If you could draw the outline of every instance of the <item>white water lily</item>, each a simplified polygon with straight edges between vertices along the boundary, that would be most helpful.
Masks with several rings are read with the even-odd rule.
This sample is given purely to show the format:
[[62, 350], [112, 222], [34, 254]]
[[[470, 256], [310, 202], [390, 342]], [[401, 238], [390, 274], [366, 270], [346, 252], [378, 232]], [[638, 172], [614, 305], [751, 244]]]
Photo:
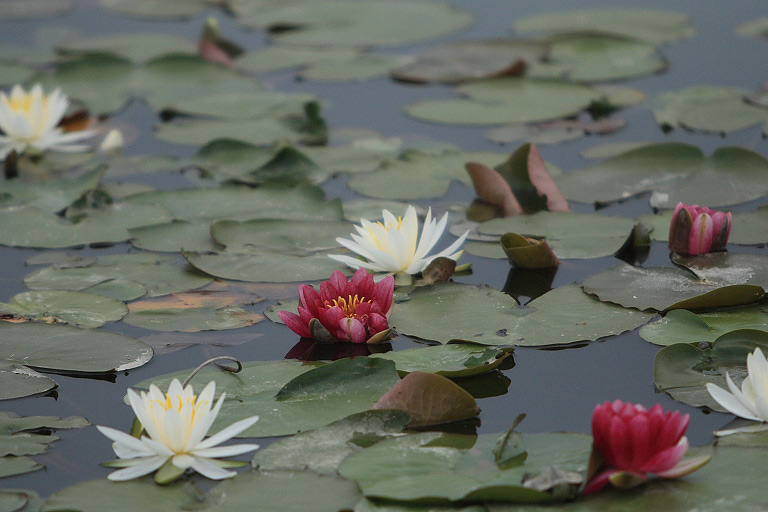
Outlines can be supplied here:
[[466, 232], [447, 248], [435, 254], [429, 254], [439, 240], [447, 224], [448, 214], [443, 215], [439, 220], [433, 219], [429, 208], [420, 237], [416, 209], [412, 206], [408, 206], [405, 215], [397, 218], [386, 209], [382, 211], [383, 222], [371, 222], [364, 219], [355, 228], [357, 232], [351, 234], [352, 240], [337, 237], [337, 242], [351, 251], [363, 257], [365, 260], [345, 255], [330, 255], [330, 257], [355, 269], [365, 268], [375, 272], [416, 274], [424, 270], [431, 261], [438, 257], [447, 257], [456, 261], [464, 251], [458, 249], [463, 243], [469, 231]]
[[15, 149], [17, 153], [40, 153], [47, 150], [66, 152], [76, 152], [90, 149], [87, 145], [72, 144], [95, 134], [93, 131], [83, 130], [65, 134], [58, 126], [69, 105], [69, 99], [57, 88], [50, 95], [45, 95], [40, 84], [34, 85], [28, 93], [18, 84], [12, 88], [10, 96], [0, 92], [0, 129], [3, 133], [0, 137], [0, 158], [4, 158], [10, 152]]
[[170, 461], [177, 469], [183, 470], [190, 468], [208, 478], [217, 480], [235, 476], [235, 472], [223, 469], [224, 462], [215, 460], [216, 457], [226, 457], [242, 454], [259, 448], [257, 444], [244, 444], [216, 447], [221, 443], [230, 439], [250, 427], [259, 419], [257, 415], [238, 421], [211, 437], [204, 438], [219, 412], [225, 396], [224, 392], [212, 408], [215, 391], [215, 381], [210, 382], [199, 395], [195, 397], [191, 384], [183, 388], [178, 380], [174, 379], [165, 395], [156, 385], [151, 385], [148, 393], [142, 391], [140, 396], [132, 390], [128, 390], [129, 403], [147, 435], [140, 439], [109, 427], [97, 426], [100, 432], [113, 441], [113, 449], [118, 458], [112, 465], [124, 468], [107, 475], [110, 480], [119, 481], [132, 479], [151, 473]]
[[[727, 410], [737, 416], [746, 419], [761, 422], [768, 422], [768, 362], [759, 347], [747, 356], [747, 370], [748, 374], [741, 384], [741, 389], [734, 383], [730, 375], [726, 372], [726, 381], [730, 392], [712, 383], [706, 385], [708, 391], [714, 400]], [[768, 430], [768, 425], [758, 426], [754, 426], [719, 432], [719, 436], [744, 431], [751, 431]]]

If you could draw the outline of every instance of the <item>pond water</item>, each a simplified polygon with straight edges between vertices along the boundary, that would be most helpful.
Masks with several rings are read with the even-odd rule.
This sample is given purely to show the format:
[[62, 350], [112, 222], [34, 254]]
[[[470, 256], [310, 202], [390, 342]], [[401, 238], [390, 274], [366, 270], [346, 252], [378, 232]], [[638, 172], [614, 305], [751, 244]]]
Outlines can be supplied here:
[[[679, 403], [653, 388], [653, 359], [660, 348], [641, 339], [636, 331], [560, 350], [519, 348], [514, 351], [515, 365], [485, 384], [494, 396], [480, 399], [479, 432], [499, 432], [507, 429], [521, 412], [528, 415], [520, 427], [521, 432], [571, 431], [589, 432], [594, 404], [617, 398], [649, 405], [656, 403], [691, 414], [690, 439], [694, 446], [712, 442], [712, 432], [727, 423], [731, 416], [710, 413]], [[659, 73], [622, 82], [646, 93], [650, 99], [655, 93], [702, 84], [757, 89], [766, 79], [766, 41], [736, 36], [733, 29], [740, 23], [764, 15], [764, 1], [745, 0], [734, 3], [694, 1], [647, 1], [642, 6], [679, 10], [691, 16], [698, 35], [662, 47], [669, 68]], [[189, 368], [216, 355], [232, 355], [243, 361], [282, 359], [298, 341], [297, 336], [283, 326], [265, 321], [236, 332], [249, 340], [233, 346], [200, 345], [157, 355], [145, 366], [107, 378], [93, 379], [56, 375], [57, 388], [50, 394], [3, 402], [3, 408], [22, 415], [85, 416], [91, 423], [127, 429], [134, 415], [122, 401], [126, 388], [147, 378]], [[451, 87], [408, 85], [381, 78], [355, 83], [332, 84], [295, 80], [293, 71], [261, 75], [261, 80], [278, 91], [314, 93], [328, 103], [322, 114], [330, 128], [353, 127], [375, 130], [387, 137], [401, 137], [406, 141], [435, 140], [453, 144], [464, 150], [513, 151], [517, 144], [500, 147], [483, 137], [487, 128], [431, 124], [406, 117], [401, 108], [418, 100], [453, 97]], [[120, 16], [101, 8], [95, 0], [79, 0], [74, 10], [59, 18], [30, 21], [0, 21], [3, 43], [31, 46], [41, 34], [74, 31], [87, 35], [143, 31], [172, 32], [196, 40], [208, 15], [216, 16], [223, 34], [249, 50], [269, 43], [263, 33], [247, 31], [216, 8], [179, 22], [142, 21]], [[579, 152], [600, 143], [611, 141], [685, 142], [699, 146], [706, 155], [721, 145], [738, 145], [765, 155], [765, 143], [758, 126], [722, 137], [678, 130], [665, 134], [660, 130], [648, 108], [637, 106], [621, 111], [629, 124], [617, 133], [603, 137], [593, 136], [540, 148], [544, 158], [568, 172], [590, 163]], [[2, 487], [36, 489], [43, 497], [82, 480], [104, 477], [110, 471], [97, 465], [113, 457], [109, 442], [93, 428], [56, 432], [63, 438], [52, 446], [51, 453], [34, 457], [45, 465], [45, 470], [3, 479]], [[438, 41], [510, 36], [512, 21], [531, 14], [575, 7], [570, 1], [527, 2], [454, 0], [449, 3], [474, 14], [475, 22], [468, 28]], [[147, 105], [135, 100], [113, 118], [114, 123], [136, 138], [126, 147], [125, 154], [174, 154], [185, 158], [197, 148], [160, 142], [151, 135], [158, 118]], [[0, 299], [6, 301], [26, 288], [20, 279], [30, 271], [24, 261], [41, 250], [0, 247]], [[465, 254], [461, 261], [473, 263], [473, 274], [456, 280], [504, 289], [511, 271], [508, 262]], [[552, 288], [575, 282], [619, 263], [614, 257], [564, 261], [553, 278]], [[646, 195], [601, 209], [602, 214], [634, 216], [651, 212]], [[130, 179], [159, 188], [189, 186], [179, 175], [145, 175]], [[436, 206], [448, 201], [469, 203], [475, 194], [469, 187], [455, 182]], [[335, 178], [323, 185], [330, 198], [354, 196], [343, 178]], [[667, 245], [655, 242], [646, 265], [669, 265]], [[118, 321], [103, 328], [141, 338], [151, 332]], [[133, 251], [127, 243], [111, 247], [79, 249], [76, 254], [97, 255]], [[421, 44], [396, 47], [387, 52], [409, 53], [436, 44], [428, 40]], [[635, 6], [637, 2], [579, 2], [579, 6]], [[394, 351], [418, 344], [402, 336], [392, 341]], [[760, 199], [733, 209], [747, 212], [768, 202]], [[765, 254], [765, 247], [741, 248], [737, 251]], [[574, 204], [575, 211], [595, 211], [591, 205]]]

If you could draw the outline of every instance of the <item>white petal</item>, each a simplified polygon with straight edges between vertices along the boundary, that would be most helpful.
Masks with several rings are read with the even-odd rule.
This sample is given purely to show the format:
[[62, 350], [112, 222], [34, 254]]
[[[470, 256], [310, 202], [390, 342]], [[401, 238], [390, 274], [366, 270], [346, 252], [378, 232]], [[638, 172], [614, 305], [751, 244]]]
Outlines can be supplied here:
[[237, 472], [225, 470], [204, 458], [196, 457], [191, 467], [191, 468], [209, 479], [218, 480], [229, 478], [236, 475]]
[[259, 448], [259, 444], [238, 444], [236, 445], [232, 445], [208, 448], [198, 449], [193, 450], [190, 454], [197, 456], [207, 458], [218, 458], [234, 456], [253, 451]]
[[[161, 432], [155, 423], [154, 419], [146, 408], [145, 401], [140, 398], [132, 389], [128, 389], [128, 400], [137, 418], [142, 425], [144, 429], [151, 438], [158, 440], [162, 438]], [[152, 390], [152, 385], [150, 388], [150, 394]]]
[[221, 431], [198, 444], [195, 450], [209, 448], [213, 447], [234, 437], [247, 429], [257, 422], [259, 418], [258, 416], [251, 416], [251, 417], [240, 420], [234, 423]]
[[140, 477], [151, 473], [162, 466], [167, 461], [168, 457], [157, 456], [137, 460], [137, 464], [111, 473], [107, 477], [108, 479], [114, 481], [124, 481]]
[[[96, 425], [96, 428], [105, 436], [114, 442], [118, 446], [112, 446], [119, 458], [130, 458], [157, 455], [157, 454], [151, 445], [148, 445], [135, 437], [115, 429], [108, 427]], [[123, 454], [117, 453], [119, 448]], [[127, 454], [132, 454], [127, 456]]]
[[743, 418], [762, 421], [757, 417], [748, 409], [732, 394], [712, 383], [707, 383], [706, 387], [709, 393], [715, 401], [728, 411], [735, 415]]

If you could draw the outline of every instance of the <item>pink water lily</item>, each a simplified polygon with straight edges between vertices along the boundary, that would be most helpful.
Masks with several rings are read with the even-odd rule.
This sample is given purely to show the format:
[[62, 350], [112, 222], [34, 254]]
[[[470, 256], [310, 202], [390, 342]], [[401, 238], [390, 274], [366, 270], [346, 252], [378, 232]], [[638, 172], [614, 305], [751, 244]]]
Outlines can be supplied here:
[[688, 446], [688, 441], [684, 434], [688, 427], [690, 418], [688, 414], [682, 415], [677, 411], [665, 413], [661, 405], [656, 405], [649, 410], [638, 404], [627, 403], [617, 400], [596, 406], [592, 419], [593, 441], [593, 461], [602, 461], [597, 464], [592, 463], [590, 478], [583, 493], [590, 494], [598, 491], [610, 483], [617, 488], [629, 488], [642, 484], [652, 474], [664, 478], [675, 478], [684, 476], [700, 468], [710, 460], [710, 456], [701, 456], [684, 459]]
[[709, 208], [693, 205], [687, 205], [681, 202], [676, 207], [673, 213], [669, 234], [669, 246], [672, 251], [680, 254], [697, 255], [724, 249], [729, 238], [732, 221], [732, 213], [715, 211]]
[[319, 292], [310, 285], [301, 285], [299, 289], [300, 301], [297, 315], [288, 311], [280, 311], [278, 315], [288, 327], [301, 336], [323, 342], [330, 342], [377, 343], [387, 339], [391, 331], [388, 325], [388, 319], [392, 311], [394, 292], [394, 277], [390, 276], [377, 283], [369, 272], [361, 267], [350, 280], [340, 271], [335, 271], [329, 281], [322, 281]]

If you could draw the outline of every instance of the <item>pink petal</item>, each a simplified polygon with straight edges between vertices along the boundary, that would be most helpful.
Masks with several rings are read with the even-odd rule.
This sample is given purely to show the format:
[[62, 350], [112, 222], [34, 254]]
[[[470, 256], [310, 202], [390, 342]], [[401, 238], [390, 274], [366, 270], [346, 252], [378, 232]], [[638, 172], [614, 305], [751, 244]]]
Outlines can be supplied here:
[[686, 437], [682, 437], [678, 444], [662, 451], [653, 456], [642, 468], [636, 468], [640, 470], [658, 474], [669, 470], [678, 464], [688, 450], [688, 442]]
[[613, 466], [622, 469], [629, 469], [632, 461], [633, 455], [632, 447], [630, 442], [628, 430], [624, 422], [621, 418], [615, 416], [611, 418], [609, 429], [609, 436], [608, 440], [610, 444], [610, 450], [613, 456], [613, 460], [609, 460], [606, 456], [606, 462], [609, 466]]
[[688, 246], [688, 254], [693, 255], [703, 254], [709, 252], [714, 238], [714, 224], [711, 216], [707, 213], [703, 213], [694, 218], [690, 234]]
[[685, 476], [699, 469], [708, 463], [712, 457], [711, 455], [703, 455], [700, 456], [683, 459], [676, 465], [669, 470], [657, 473], [658, 476], [665, 478], [677, 478]]
[[375, 297], [373, 300], [379, 305], [385, 316], [389, 317], [393, 307], [394, 295], [394, 287], [395, 281], [394, 276], [389, 276], [377, 284], [375, 290]]
[[369, 317], [369, 325], [372, 331], [376, 333], [386, 330], [388, 327], [388, 322], [387, 318], [377, 313], [372, 313]]
[[633, 448], [634, 455], [632, 460], [628, 469], [640, 469], [653, 454], [650, 450], [649, 421], [646, 414], [639, 414], [631, 419], [628, 425], [628, 430], [629, 440]]
[[311, 337], [307, 324], [297, 315], [288, 311], [279, 311], [278, 315], [283, 322], [295, 333], [302, 337]]
[[682, 203], [678, 203], [674, 211], [670, 225], [669, 235], [668, 237], [670, 250], [677, 253], [684, 254], [688, 254], [689, 250], [689, 240], [694, 216], [690, 208]]
[[600, 490], [606, 486], [609, 482], [611, 476], [619, 472], [617, 469], [609, 469], [598, 474], [589, 481], [582, 492], [583, 495], [589, 495], [594, 493]]
[[344, 331], [349, 341], [353, 343], [364, 343], [367, 338], [367, 331], [361, 322], [354, 318], [345, 318], [339, 321], [339, 328]]
[[299, 288], [300, 304], [307, 308], [313, 315], [317, 314], [318, 306], [322, 304], [321, 296], [312, 286], [306, 285], [301, 285]]

